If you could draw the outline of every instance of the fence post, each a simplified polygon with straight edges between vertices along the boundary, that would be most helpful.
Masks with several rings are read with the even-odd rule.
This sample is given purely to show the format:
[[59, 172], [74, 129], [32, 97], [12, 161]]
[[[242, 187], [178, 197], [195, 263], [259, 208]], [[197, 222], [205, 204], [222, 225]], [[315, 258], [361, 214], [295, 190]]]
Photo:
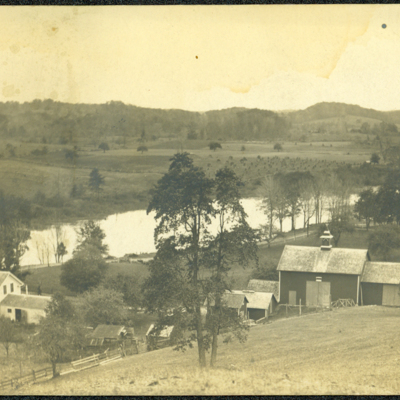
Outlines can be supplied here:
[[37, 380], [36, 379], [35, 371], [32, 369], [33, 380]]
[[301, 297], [299, 300], [299, 316], [301, 316]]
[[286, 304], [286, 318], [288, 315], [288, 304]]

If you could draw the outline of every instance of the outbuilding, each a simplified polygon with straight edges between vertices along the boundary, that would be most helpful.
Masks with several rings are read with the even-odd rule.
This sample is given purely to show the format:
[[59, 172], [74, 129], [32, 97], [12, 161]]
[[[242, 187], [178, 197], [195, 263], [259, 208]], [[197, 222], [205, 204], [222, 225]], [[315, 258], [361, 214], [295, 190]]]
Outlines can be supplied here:
[[247, 318], [251, 319], [256, 321], [260, 319], [265, 318], [272, 314], [276, 308], [278, 303], [273, 293], [263, 292], [256, 292], [252, 290], [246, 290], [241, 291], [237, 290], [232, 290], [232, 292], [236, 294], [241, 294], [245, 296], [248, 301], [247, 306]]
[[[232, 291], [226, 290], [222, 297], [222, 302], [225, 307], [235, 310], [239, 317], [240, 315], [243, 319], [247, 319], [247, 305], [249, 301], [243, 291]], [[213, 299], [210, 302], [210, 306], [214, 308], [215, 302]], [[204, 305], [207, 306], [207, 300], [206, 298]]]
[[333, 302], [339, 299], [353, 300], [355, 304], [360, 304], [360, 283], [365, 263], [370, 260], [368, 251], [364, 249], [332, 248], [330, 241], [332, 237], [327, 230], [321, 237], [323, 245], [316, 247], [286, 245], [280, 259], [277, 269], [279, 273], [279, 299], [281, 304], [299, 305], [301, 299], [302, 305], [328, 307]]
[[52, 297], [17, 294], [8, 294], [0, 303], [0, 314], [14, 321], [39, 324], [41, 318], [46, 316], [45, 311]]
[[252, 290], [255, 292], [273, 293], [275, 297], [276, 300], [279, 301], [279, 281], [275, 281], [256, 279], [251, 279], [248, 284], [247, 287], [248, 290]]
[[91, 340], [90, 345], [93, 346], [100, 346], [104, 343], [116, 342], [122, 339], [127, 335], [127, 331], [125, 326], [119, 325], [113, 325], [99, 324], [90, 336]]
[[396, 306], [400, 306], [400, 263], [384, 262], [367, 262], [365, 266], [361, 282], [362, 291], [361, 296], [363, 305], [373, 305]]

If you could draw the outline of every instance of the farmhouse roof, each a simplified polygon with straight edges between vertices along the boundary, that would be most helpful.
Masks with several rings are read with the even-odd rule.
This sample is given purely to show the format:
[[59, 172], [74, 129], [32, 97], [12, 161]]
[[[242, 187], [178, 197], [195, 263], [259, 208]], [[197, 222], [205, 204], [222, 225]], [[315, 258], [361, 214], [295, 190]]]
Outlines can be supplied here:
[[24, 282], [23, 282], [13, 274], [11, 272], [7, 271], [0, 271], [0, 284], [2, 284], [7, 277], [10, 276], [20, 283], [22, 285], [24, 285]]
[[8, 294], [0, 303], [1, 306], [4, 306], [25, 309], [37, 309], [43, 310], [47, 307], [49, 302], [51, 301], [51, 297], [43, 296], [30, 295]]
[[277, 269], [279, 271], [291, 271], [306, 272], [323, 273], [340, 274], [361, 275], [365, 263], [369, 258], [368, 250], [364, 249], [333, 248], [328, 251], [323, 250], [319, 247], [298, 246], [286, 245], [280, 259]]
[[99, 338], [116, 339], [120, 337], [121, 333], [126, 333], [126, 331], [125, 326], [117, 325], [111, 325], [99, 324], [93, 332], [91, 336], [93, 338]]
[[235, 294], [242, 294], [246, 297], [248, 301], [247, 308], [258, 309], [266, 309], [268, 308], [273, 297], [275, 297], [273, 293], [259, 292], [258, 292], [247, 290], [239, 291], [241, 290], [233, 290], [232, 292]]
[[390, 284], [400, 284], [400, 263], [384, 262], [367, 262], [365, 266], [364, 271], [361, 282], [377, 283]]
[[[158, 334], [157, 336], [163, 338], [168, 338], [171, 336], [173, 329], [174, 331], [174, 326], [165, 326]], [[146, 336], [153, 335], [155, 334], [154, 330], [155, 326], [154, 324], [151, 324], [146, 334]]]
[[277, 299], [279, 295], [279, 282], [277, 281], [260, 280], [256, 279], [251, 279], [248, 284], [247, 289], [252, 290], [256, 292], [260, 292], [273, 293]]

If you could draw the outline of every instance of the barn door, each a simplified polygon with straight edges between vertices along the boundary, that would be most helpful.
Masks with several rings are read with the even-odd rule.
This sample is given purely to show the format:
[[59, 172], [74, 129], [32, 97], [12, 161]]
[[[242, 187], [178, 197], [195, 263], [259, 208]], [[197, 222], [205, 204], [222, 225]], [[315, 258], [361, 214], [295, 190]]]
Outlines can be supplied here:
[[400, 299], [399, 286], [395, 285], [383, 285], [382, 305], [396, 306], [400, 306]]
[[296, 305], [296, 291], [289, 291], [289, 305]]
[[318, 304], [318, 282], [312, 281], [307, 281], [306, 284], [306, 305], [309, 306], [317, 306]]
[[311, 306], [330, 307], [330, 282], [308, 281], [306, 283], [306, 305]]
[[318, 284], [318, 305], [324, 307], [329, 307], [330, 305], [330, 282], [317, 282]]

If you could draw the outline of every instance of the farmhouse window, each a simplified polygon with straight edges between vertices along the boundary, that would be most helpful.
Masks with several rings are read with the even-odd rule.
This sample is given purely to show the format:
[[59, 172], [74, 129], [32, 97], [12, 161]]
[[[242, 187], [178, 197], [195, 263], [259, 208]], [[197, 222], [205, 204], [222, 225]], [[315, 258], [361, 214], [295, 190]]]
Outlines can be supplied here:
[[7, 287], [5, 284], [3, 287], [3, 294], [7, 294]]
[[14, 291], [14, 285], [12, 282], [10, 285], [10, 292], [13, 293]]
[[12, 313], [12, 309], [7, 309], [8, 314], [9, 313]]

